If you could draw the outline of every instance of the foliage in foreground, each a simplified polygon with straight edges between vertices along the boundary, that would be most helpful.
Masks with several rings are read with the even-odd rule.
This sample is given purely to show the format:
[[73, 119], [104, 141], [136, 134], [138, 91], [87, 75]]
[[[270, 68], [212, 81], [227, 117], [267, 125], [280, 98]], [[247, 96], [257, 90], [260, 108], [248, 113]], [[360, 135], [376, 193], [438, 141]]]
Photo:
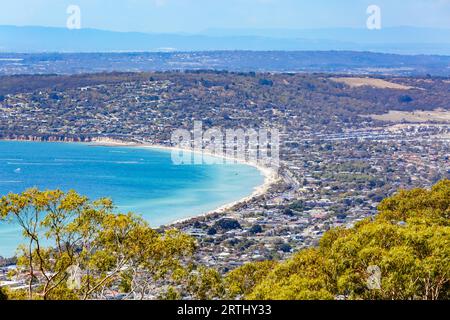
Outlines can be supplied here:
[[7, 296], [3, 289], [1, 287], [0, 289], [0, 300], [7, 300]]
[[[233, 271], [226, 277], [237, 290], [230, 290], [234, 295], [250, 299], [333, 299], [339, 296], [351, 299], [450, 299], [450, 180], [444, 180], [435, 185], [431, 191], [420, 189], [401, 191], [393, 197], [386, 199], [380, 204], [378, 217], [371, 219], [367, 219], [358, 223], [351, 229], [338, 228], [327, 232], [321, 240], [319, 247], [301, 251], [284, 263], [280, 263], [272, 270], [263, 264], [249, 264]], [[250, 283], [249, 287], [239, 287], [243, 283]], [[379, 277], [372, 270], [380, 271]]]
[[175, 230], [171, 230], [161, 234], [152, 229], [139, 217], [132, 214], [114, 214], [111, 200], [103, 199], [92, 202], [73, 191], [66, 193], [59, 191], [40, 191], [36, 189], [30, 189], [21, 194], [10, 194], [0, 199], [0, 218], [15, 220], [22, 229], [26, 243], [18, 248], [18, 276], [24, 276], [29, 287], [25, 290], [9, 290], [8, 295], [10, 299], [96, 299], [105, 297], [108, 293], [122, 290], [132, 298], [139, 299], [152, 292], [159, 281], [164, 280], [168, 283], [178, 284], [189, 271], [190, 261], [195, 248], [195, 243], [193, 239]]
[[[27, 290], [7, 291], [10, 299], [82, 299], [103, 298], [110, 292], [124, 292], [124, 298], [142, 299], [152, 297], [167, 299], [191, 298], [201, 299], [334, 299], [339, 296], [349, 299], [450, 299], [450, 180], [443, 180], [429, 190], [418, 189], [400, 192], [380, 204], [378, 217], [361, 221], [351, 228], [336, 228], [325, 233], [318, 247], [300, 251], [286, 262], [267, 261], [247, 264], [223, 276], [216, 270], [204, 267], [194, 262], [195, 240], [175, 230], [160, 233], [152, 229], [140, 218], [132, 214], [113, 214], [111, 200], [103, 199], [92, 202], [74, 192], [28, 190], [20, 195], [10, 194], [0, 200], [0, 214], [3, 219], [12, 218], [22, 227], [27, 244], [19, 248], [18, 266], [21, 274], [25, 274], [28, 284]], [[7, 297], [0, 290], [0, 299]]]

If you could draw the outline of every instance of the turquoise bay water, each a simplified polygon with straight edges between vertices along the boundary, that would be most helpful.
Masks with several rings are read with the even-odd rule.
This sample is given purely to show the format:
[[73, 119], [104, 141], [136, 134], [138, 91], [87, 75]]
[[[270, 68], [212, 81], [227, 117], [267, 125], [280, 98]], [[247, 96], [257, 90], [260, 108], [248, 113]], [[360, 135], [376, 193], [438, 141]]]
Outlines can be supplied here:
[[[12, 192], [17, 193], [31, 187], [37, 187], [41, 189], [61, 189], [65, 191], [72, 189], [91, 198], [109, 197], [113, 199], [120, 212], [132, 211], [141, 215], [154, 227], [181, 219], [198, 215], [242, 198], [252, 193], [253, 189], [263, 183], [264, 178], [256, 168], [242, 164], [190, 165], [173, 165], [170, 151], [130, 147], [110, 147], [94, 146], [86, 144], [66, 143], [16, 142], [0, 141], [0, 196]], [[0, 221], [0, 256], [11, 256], [22, 239], [21, 232], [17, 225]]]

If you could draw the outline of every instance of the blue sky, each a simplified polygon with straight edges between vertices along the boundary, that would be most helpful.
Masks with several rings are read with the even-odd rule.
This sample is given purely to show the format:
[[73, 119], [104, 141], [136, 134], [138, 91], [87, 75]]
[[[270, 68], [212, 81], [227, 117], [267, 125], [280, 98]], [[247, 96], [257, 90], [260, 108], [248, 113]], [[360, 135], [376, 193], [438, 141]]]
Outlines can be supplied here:
[[366, 8], [373, 3], [381, 7], [383, 26], [418, 26], [450, 28], [450, 0], [15, 0], [9, 1], [3, 0], [0, 12], [0, 25], [34, 25], [64, 27], [67, 19], [66, 8], [73, 3], [81, 8], [83, 28], [94, 28], [118, 31], [164, 32], [184, 32], [193, 33], [212, 28], [287, 28], [294, 29], [340, 27], [365, 27], [367, 17]]

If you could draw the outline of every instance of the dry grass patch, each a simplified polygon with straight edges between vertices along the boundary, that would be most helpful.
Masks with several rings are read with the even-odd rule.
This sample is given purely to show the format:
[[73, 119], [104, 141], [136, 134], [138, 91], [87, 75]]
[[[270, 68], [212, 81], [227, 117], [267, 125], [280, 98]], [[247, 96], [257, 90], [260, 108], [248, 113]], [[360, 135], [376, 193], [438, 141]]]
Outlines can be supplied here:
[[331, 78], [331, 80], [339, 83], [343, 83], [353, 88], [365, 86], [368, 86], [376, 88], [386, 89], [390, 89], [405, 90], [414, 89], [414, 87], [399, 84], [386, 81], [387, 80], [372, 78], [347, 77], [340, 77], [338, 78]]
[[431, 122], [450, 123], [450, 111], [441, 109], [438, 109], [433, 111], [416, 111], [412, 112], [400, 111], [392, 111], [392, 110], [385, 114], [379, 115], [368, 115], [373, 119], [382, 121], [393, 122], [421, 123]]

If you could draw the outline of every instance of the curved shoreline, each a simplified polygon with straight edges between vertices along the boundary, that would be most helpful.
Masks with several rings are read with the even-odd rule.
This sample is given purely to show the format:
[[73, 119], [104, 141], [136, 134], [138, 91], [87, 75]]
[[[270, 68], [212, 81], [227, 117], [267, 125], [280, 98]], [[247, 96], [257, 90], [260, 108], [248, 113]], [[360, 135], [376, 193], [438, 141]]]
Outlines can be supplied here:
[[206, 212], [197, 214], [194, 216], [178, 219], [162, 226], [171, 226], [184, 223], [187, 223], [192, 220], [200, 218], [206, 218], [214, 214], [223, 214], [237, 206], [244, 203], [266, 194], [272, 185], [278, 182], [281, 178], [275, 170], [250, 161], [232, 157], [228, 157], [225, 155], [215, 155], [203, 150], [202, 152], [197, 150], [179, 148], [165, 145], [161, 145], [141, 142], [132, 142], [111, 138], [101, 137], [103, 138], [93, 138], [88, 141], [75, 141], [55, 140], [47, 141], [31, 139], [0, 139], [3, 141], [20, 141], [39, 142], [62, 143], [77, 143], [88, 144], [96, 146], [115, 147], [129, 147], [146, 148], [158, 150], [173, 151], [183, 151], [206, 155], [231, 161], [235, 163], [239, 163], [254, 167], [261, 173], [264, 178], [264, 183], [254, 188], [252, 193], [245, 197], [235, 201], [228, 203], [217, 208]]
[[274, 169], [263, 166], [259, 164], [241, 159], [230, 157], [223, 155], [217, 155], [202, 151], [180, 148], [169, 146], [146, 143], [127, 142], [108, 138], [99, 138], [86, 143], [97, 146], [115, 147], [115, 146], [144, 148], [169, 151], [183, 151], [205, 155], [231, 161], [235, 163], [239, 163], [254, 167], [261, 173], [264, 178], [264, 182], [262, 185], [255, 187], [250, 195], [235, 201], [231, 202], [212, 210], [190, 217], [179, 219], [167, 224], [169, 226], [188, 222], [194, 219], [207, 217], [214, 214], [223, 214], [237, 206], [244, 203], [266, 194], [272, 185], [280, 180], [278, 173]]

